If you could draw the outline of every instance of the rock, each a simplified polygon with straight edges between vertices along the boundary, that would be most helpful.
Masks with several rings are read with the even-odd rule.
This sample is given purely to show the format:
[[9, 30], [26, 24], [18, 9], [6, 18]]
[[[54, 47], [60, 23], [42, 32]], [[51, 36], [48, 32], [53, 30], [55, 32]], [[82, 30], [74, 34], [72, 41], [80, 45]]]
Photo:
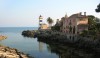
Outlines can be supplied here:
[[0, 40], [3, 40], [7, 38], [6, 36], [0, 35]]
[[[68, 36], [68, 34], [64, 34], [60, 32], [56, 32], [51, 30], [39, 30], [35, 32], [31, 31], [27, 30], [29, 31], [23, 31], [25, 32], [21, 33], [27, 36], [33, 36], [33, 33], [38, 39], [38, 41], [42, 41], [48, 43], [53, 43], [57, 42], [55, 43], [66, 44], [64, 45], [68, 44], [68, 45], [76, 47], [82, 49], [86, 50], [86, 49], [91, 51], [94, 50], [98, 52], [99, 50], [100, 52], [100, 39], [93, 40], [92, 38], [82, 37], [78, 35], [75, 35], [73, 36], [69, 34]], [[24, 33], [25, 33], [26, 34], [24, 34]]]
[[0, 58], [30, 58], [28, 55], [18, 51], [17, 49], [11, 48], [4, 46], [0, 46]]

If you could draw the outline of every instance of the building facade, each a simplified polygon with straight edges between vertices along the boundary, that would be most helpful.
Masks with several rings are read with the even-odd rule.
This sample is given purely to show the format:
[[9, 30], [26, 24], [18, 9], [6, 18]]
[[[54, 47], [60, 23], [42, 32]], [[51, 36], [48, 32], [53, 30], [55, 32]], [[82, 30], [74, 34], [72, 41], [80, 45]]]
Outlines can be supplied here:
[[70, 34], [77, 34], [82, 32], [80, 31], [87, 30], [88, 30], [88, 16], [87, 18], [86, 13], [85, 11], [83, 16], [81, 12], [80, 13], [74, 14], [69, 17], [68, 18], [66, 14], [65, 17], [62, 18], [61, 21], [62, 26], [61, 29], [62, 32]]
[[40, 29], [48, 29], [48, 25], [46, 24], [41, 24]]

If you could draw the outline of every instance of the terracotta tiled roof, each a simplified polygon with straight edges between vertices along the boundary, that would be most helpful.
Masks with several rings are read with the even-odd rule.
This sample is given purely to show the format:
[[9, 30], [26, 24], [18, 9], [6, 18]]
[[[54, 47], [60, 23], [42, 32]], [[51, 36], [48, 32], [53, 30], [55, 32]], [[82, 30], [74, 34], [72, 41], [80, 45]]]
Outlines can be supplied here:
[[69, 17], [70, 18], [77, 18], [78, 16], [78, 14], [74, 14]]

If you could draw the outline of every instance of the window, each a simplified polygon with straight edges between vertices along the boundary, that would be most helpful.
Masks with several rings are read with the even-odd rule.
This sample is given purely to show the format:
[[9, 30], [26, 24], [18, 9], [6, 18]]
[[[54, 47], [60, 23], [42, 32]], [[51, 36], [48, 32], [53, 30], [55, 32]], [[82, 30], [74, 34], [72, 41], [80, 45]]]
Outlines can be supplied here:
[[69, 25], [71, 25], [71, 21], [70, 19]]

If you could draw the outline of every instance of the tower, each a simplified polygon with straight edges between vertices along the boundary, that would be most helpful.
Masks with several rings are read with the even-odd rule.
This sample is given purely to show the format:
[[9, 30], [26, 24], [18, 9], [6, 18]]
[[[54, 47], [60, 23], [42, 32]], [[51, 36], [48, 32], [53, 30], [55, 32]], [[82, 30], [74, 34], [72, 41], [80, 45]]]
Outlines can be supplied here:
[[68, 18], [67, 13], [65, 15], [65, 19]]
[[57, 19], [56, 23], [59, 23], [59, 19]]
[[41, 29], [41, 25], [43, 24], [43, 20], [42, 22], [43, 18], [40, 14], [39, 19], [39, 29]]

